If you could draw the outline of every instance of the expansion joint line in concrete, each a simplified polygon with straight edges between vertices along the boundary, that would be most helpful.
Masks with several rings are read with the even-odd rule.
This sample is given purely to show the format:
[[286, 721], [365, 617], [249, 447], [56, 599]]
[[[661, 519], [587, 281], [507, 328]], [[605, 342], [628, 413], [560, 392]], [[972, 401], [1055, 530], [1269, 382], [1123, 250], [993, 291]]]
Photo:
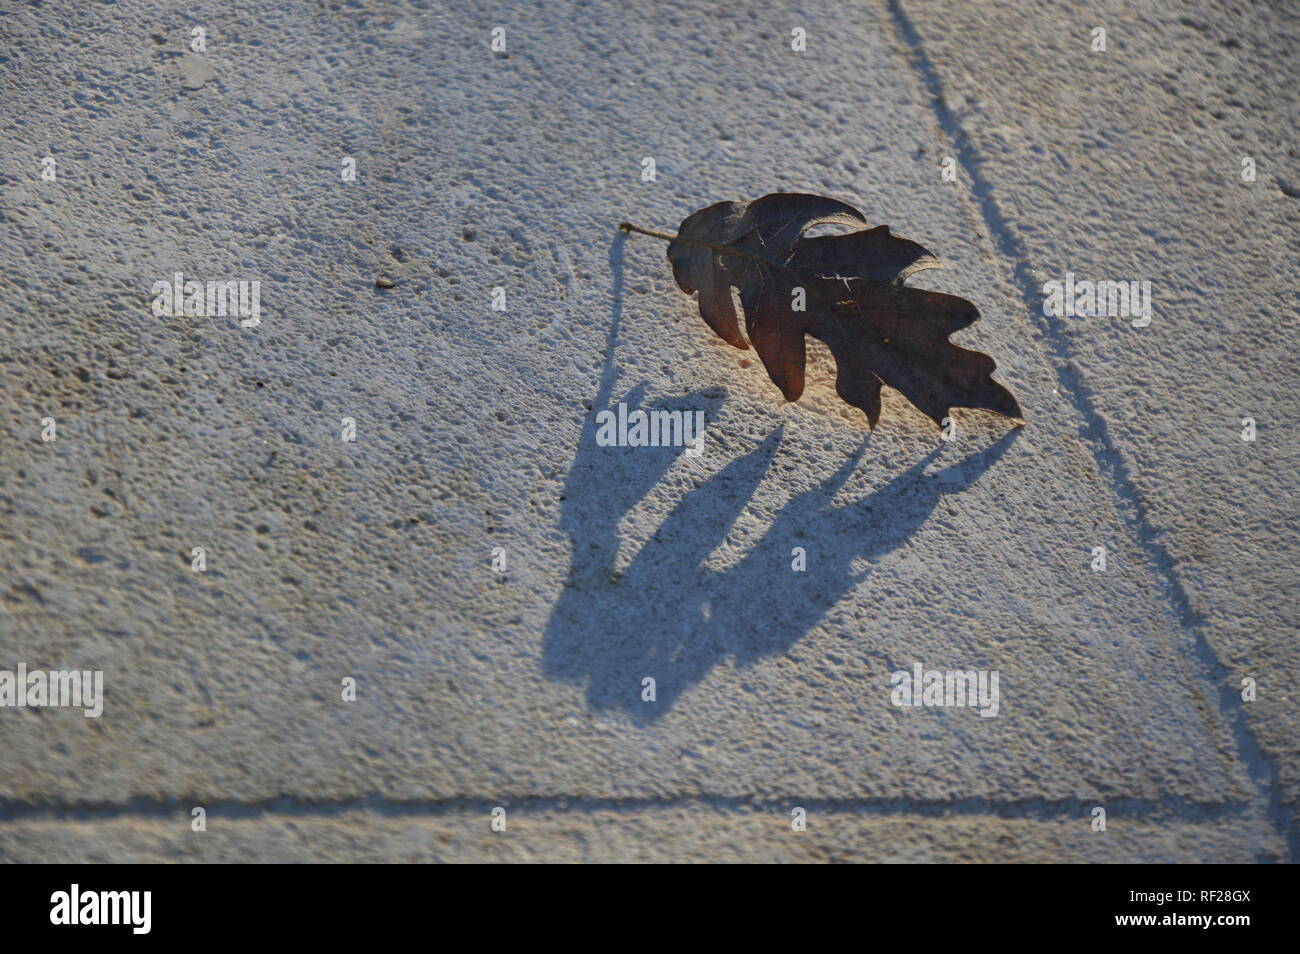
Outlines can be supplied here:
[[1293, 826], [1291, 806], [1282, 805], [1277, 789], [1278, 770], [1274, 760], [1261, 749], [1249, 725], [1238, 695], [1228, 684], [1229, 672], [1209, 643], [1205, 633], [1205, 617], [1194, 610], [1168, 551], [1159, 541], [1131, 475], [1075, 363], [1065, 331], [1045, 313], [1023, 244], [1003, 215], [987, 179], [977, 150], [946, 102], [943, 84], [900, 0], [883, 0], [901, 48], [907, 53], [920, 84], [930, 101], [940, 133], [948, 142], [969, 182], [971, 202], [979, 209], [992, 244], [1005, 260], [1037, 330], [1049, 351], [1062, 392], [1070, 397], [1084, 424], [1081, 434], [1090, 448], [1100, 472], [1114, 493], [1117, 509], [1150, 562], [1176, 621], [1193, 639], [1196, 656], [1212, 683], [1218, 685], [1220, 710], [1233, 728], [1239, 757], [1288, 845], [1293, 863], [1300, 858], [1300, 825]]
[[681, 809], [729, 814], [786, 816], [793, 805], [824, 814], [907, 819], [963, 817], [1032, 821], [1067, 821], [1089, 826], [1092, 808], [1103, 802], [1111, 821], [1206, 823], [1246, 816], [1253, 810], [1248, 802], [1201, 803], [1178, 798], [1032, 799], [999, 801], [982, 797], [947, 801], [886, 798], [851, 798], [757, 797], [708, 794], [649, 797], [604, 798], [572, 795], [501, 794], [489, 797], [473, 796], [405, 800], [375, 796], [322, 800], [282, 797], [264, 800], [209, 799], [199, 796], [166, 799], [138, 797], [119, 803], [0, 800], [0, 825], [18, 823], [104, 822], [113, 820], [174, 822], [188, 826], [191, 807], [204, 807], [208, 818], [251, 821], [281, 818], [320, 819], [364, 813], [379, 818], [434, 819], [450, 815], [488, 816], [499, 805], [514, 813], [607, 813], [631, 815], [645, 812]]

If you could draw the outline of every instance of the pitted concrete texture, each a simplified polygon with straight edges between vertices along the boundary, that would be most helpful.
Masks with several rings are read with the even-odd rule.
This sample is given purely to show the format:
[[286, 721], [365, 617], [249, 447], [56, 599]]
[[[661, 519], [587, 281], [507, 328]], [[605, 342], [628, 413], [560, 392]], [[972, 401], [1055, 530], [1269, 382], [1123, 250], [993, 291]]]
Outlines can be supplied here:
[[1231, 825], [1167, 818], [1112, 816], [1104, 833], [1066, 817], [1010, 818], [968, 814], [940, 817], [911, 813], [879, 815], [809, 809], [804, 831], [793, 831], [789, 810], [683, 805], [667, 807], [578, 807], [506, 813], [505, 830], [492, 830], [489, 808], [391, 814], [360, 808], [304, 816], [275, 811], [235, 820], [211, 815], [206, 831], [194, 832], [186, 812], [166, 821], [135, 818], [15, 822], [0, 827], [0, 860], [16, 863], [272, 863], [401, 863], [465, 862], [632, 863], [1035, 863], [1051, 857], [1091, 863], [1250, 863], [1256, 860], [1251, 847], [1234, 836]]
[[[1297, 450], [1300, 308], [1294, 277], [1300, 261], [1300, 102], [1300, 7], [1264, 5], [1091, 2], [1036, 11], [1031, 32], [1011, 10], [981, 6], [904, 5], [940, 93], [939, 114], [964, 133], [955, 144], [1007, 245], [1016, 250], [1020, 279], [1032, 290], [1071, 271], [1081, 279], [1151, 281], [1154, 305], [1151, 325], [1137, 329], [1124, 320], [1074, 317], [1048, 321], [1071, 365], [1064, 373], [1106, 429], [1100, 434], [1141, 514], [1139, 531], [1166, 580], [1184, 632], [1204, 642], [1219, 684], [1239, 705], [1243, 678], [1257, 682], [1257, 699], [1244, 707], [1249, 731], [1269, 763], [1261, 772], [1292, 820], [1300, 795], [1300, 749], [1294, 676], [1300, 669], [1297, 634], [1296, 491]], [[1107, 50], [1092, 51], [1094, 28], [1106, 29]]]
[[[1283, 349], [1295, 317], [1293, 171], [1293, 31], [1282, 16], [1209, 5], [1205, 18], [1236, 24], [1233, 73], [1203, 75], [1204, 102], [1242, 101], [1232, 129], [1258, 137], [1259, 180], [1236, 178], [1238, 142], [1196, 127], [1169, 76], [1220, 39], [1171, 15], [1101, 11], [1149, 38], [1140, 58], [1112, 28], [1110, 61], [1090, 60], [1088, 12], [1007, 21], [988, 4], [745, 5], [561, 3], [146, 3], [18, 5], [1, 18], [0, 348], [0, 668], [104, 670], [105, 712], [0, 707], [0, 860], [183, 861], [1252, 861], [1290, 858], [1296, 753], [1284, 678], [1294, 667], [1294, 362]], [[621, 220], [668, 232], [702, 205], [777, 191], [831, 194], [936, 253], [945, 266], [911, 283], [972, 299], [983, 317], [954, 340], [990, 354], [1028, 417], [1023, 430], [990, 413], [957, 410], [953, 442], [892, 391], [876, 433], [836, 397], [830, 354], [812, 347], [806, 396], [786, 406], [754, 357], [716, 340], [671, 278], [662, 241], [617, 233]], [[1046, 319], [1026, 285], [1069, 269], [1089, 279], [1151, 279], [1157, 314], [1150, 326]], [[598, 446], [594, 413], [618, 405], [705, 411], [705, 451]], [[1000, 673], [999, 713], [893, 705], [891, 673], [924, 668]], [[153, 284], [186, 279], [260, 282], [260, 320], [155, 316]], [[1107, 113], [1092, 137], [1069, 96]], [[1256, 674], [1260, 699], [1243, 707], [1234, 685]], [[208, 807], [208, 832], [190, 832], [189, 807]], [[1238, 417], [1259, 421], [1259, 440], [1242, 443]], [[500, 804], [513, 821], [494, 833], [487, 812]], [[803, 805], [809, 830], [792, 832], [789, 811]]]

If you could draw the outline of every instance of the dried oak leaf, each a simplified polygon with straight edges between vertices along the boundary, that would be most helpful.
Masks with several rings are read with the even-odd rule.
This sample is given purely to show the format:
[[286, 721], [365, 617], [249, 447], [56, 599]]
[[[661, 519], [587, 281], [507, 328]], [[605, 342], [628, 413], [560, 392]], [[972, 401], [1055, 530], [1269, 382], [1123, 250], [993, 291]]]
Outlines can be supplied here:
[[[978, 319], [978, 308], [963, 298], [906, 286], [903, 281], [915, 272], [941, 264], [921, 245], [891, 234], [887, 225], [871, 228], [858, 209], [830, 198], [808, 194], [773, 193], [751, 202], [720, 202], [686, 217], [675, 237], [647, 231], [624, 223], [624, 228], [669, 239], [668, 256], [678, 285], [687, 293], [698, 292], [698, 310], [712, 329], [730, 344], [745, 350], [751, 341], [772, 380], [790, 402], [800, 398], [805, 384], [805, 334], [825, 342], [837, 363], [837, 392], [844, 401], [864, 411], [873, 430], [880, 416], [882, 383], [893, 387], [939, 424], [953, 406], [988, 409], [1012, 418], [1023, 417], [1014, 396], [991, 378], [996, 362], [983, 353], [963, 349], [947, 341], [950, 334]], [[858, 228], [849, 233], [804, 237], [809, 228], [829, 224]], [[741, 334], [730, 290], [738, 289], [749, 341]], [[805, 309], [795, 310], [801, 296]]]

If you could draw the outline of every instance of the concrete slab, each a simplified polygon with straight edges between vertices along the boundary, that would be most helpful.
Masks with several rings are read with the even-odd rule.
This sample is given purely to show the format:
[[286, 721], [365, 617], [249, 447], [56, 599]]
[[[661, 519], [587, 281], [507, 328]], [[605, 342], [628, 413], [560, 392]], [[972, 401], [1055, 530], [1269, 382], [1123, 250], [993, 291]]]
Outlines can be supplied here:
[[478, 863], [1035, 863], [1054, 858], [1086, 863], [1199, 863], [1211, 860], [1246, 864], [1256, 860], [1251, 850], [1219, 822], [1113, 817], [1105, 832], [1092, 832], [1089, 818], [1009, 818], [979, 815], [932, 817], [908, 811], [896, 816], [810, 811], [806, 831], [793, 832], [788, 812], [754, 807], [683, 805], [671, 807], [604, 808], [587, 806], [508, 813], [505, 831], [492, 831], [488, 811], [451, 810], [434, 814], [386, 814], [360, 808], [307, 816], [278, 811], [237, 819], [209, 816], [207, 831], [193, 833], [187, 813], [167, 821], [135, 818], [13, 822], [0, 826], [0, 861], [15, 863], [393, 863], [473, 862]]
[[[173, 798], [237, 815], [280, 804], [196, 859], [310, 857], [255, 830], [322, 827], [327, 858], [404, 859], [400, 822], [348, 813], [358, 798], [453, 812], [459, 803], [542, 802], [534, 848], [494, 849], [480, 837], [412, 851], [420, 858], [673, 858], [638, 836], [696, 817], [718, 859], [799, 856], [731, 827], [744, 801], [823, 803], [853, 814], [892, 808], [910, 860], [1003, 860], [1016, 855], [969, 815], [1000, 818], [1040, 861], [1103, 858], [1080, 808], [1123, 804], [1149, 833], [1108, 859], [1277, 859], [1286, 853], [1206, 658], [1096, 452], [1089, 406], [1079, 404], [971, 192], [938, 177], [932, 103], [888, 8], [815, 3], [801, 13], [711, 12], [668, 1], [648, 7], [385, 4], [372, 9], [267, 10], [256, 4], [197, 5], [178, 15], [160, 4], [13, 15], [2, 160], [4, 304], [3, 431], [4, 665], [105, 670], [105, 715], [48, 709], [0, 710], [7, 744], [0, 753], [1, 838], [19, 858], [30, 834], [57, 856], [191, 857], [155, 817]], [[616, 237], [620, 220], [668, 230], [700, 205], [778, 190], [826, 192], [937, 252], [947, 267], [913, 283], [974, 299], [985, 317], [957, 340], [990, 353], [1030, 419], [1022, 432], [989, 414], [959, 412], [953, 444], [894, 394], [870, 440], [860, 414], [837, 402], [828, 355], [816, 354], [806, 398], [786, 407], [757, 365], [713, 338], [670, 278], [660, 242]], [[597, 447], [593, 413], [618, 402], [705, 410], [707, 450]], [[999, 716], [891, 705], [890, 674], [919, 664], [936, 669], [999, 671]], [[179, 271], [195, 279], [261, 281], [261, 323], [153, 315], [151, 286]], [[601, 798], [630, 802], [615, 836], [578, 835], [601, 824]], [[63, 809], [109, 812], [81, 823], [38, 816]], [[1108, 547], [1108, 571], [1090, 569], [1095, 546]], [[46, 154], [58, 158], [56, 182], [39, 177]], [[57, 420], [58, 441], [41, 440], [43, 417]], [[808, 51], [791, 50], [793, 28], [807, 29]], [[199, 55], [187, 43], [199, 24], [209, 39]], [[806, 549], [807, 572], [791, 570], [793, 547]], [[657, 700], [641, 701], [643, 678], [657, 680]], [[192, 572], [193, 547], [204, 547], [207, 571]], [[314, 804], [339, 814], [304, 823]]]
[[[1088, 436], [1129, 506], [1129, 520], [1161, 577], [1184, 632], [1201, 644], [1228, 707], [1244, 716], [1240, 741], [1296, 837], [1294, 813], [1300, 790], [1300, 754], [1293, 675], [1298, 669], [1295, 493], [1300, 456], [1291, 435], [1300, 419], [1295, 342], [1300, 319], [1293, 277], [1300, 260], [1300, 175], [1295, 90], [1300, 79], [1300, 17], [1283, 6], [1202, 2], [1184, 4], [1090, 2], [1022, 11], [986, 5], [894, 5], [921, 52], [946, 134], [1028, 300], [1041, 303], [1045, 283], [1073, 273], [1080, 280], [1150, 282], [1154, 307], [1149, 326], [1118, 318], [1037, 315], [1064, 380], [1098, 422]], [[1257, 699], [1242, 703], [1244, 679], [1257, 683]], [[1105, 29], [1106, 50], [1092, 50], [1096, 29]]]

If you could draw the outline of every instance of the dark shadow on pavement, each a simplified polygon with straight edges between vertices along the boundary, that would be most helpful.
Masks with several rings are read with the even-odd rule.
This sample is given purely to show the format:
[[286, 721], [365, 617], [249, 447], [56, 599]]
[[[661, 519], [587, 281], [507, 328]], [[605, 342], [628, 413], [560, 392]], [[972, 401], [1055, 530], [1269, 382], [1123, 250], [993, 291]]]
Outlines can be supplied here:
[[[610, 255], [615, 277], [615, 314], [600, 391], [587, 420], [565, 486], [560, 523], [572, 539], [571, 565], [565, 588], [552, 611], [544, 637], [543, 668], [550, 679], [587, 685], [588, 702], [595, 710], [621, 709], [634, 721], [645, 725], [659, 718], [719, 661], [730, 658], [743, 666], [788, 650], [868, 573], [852, 570], [854, 561], [874, 561], [903, 544], [923, 524], [943, 496], [964, 492], [1003, 455], [1020, 431], [1014, 429], [987, 448], [930, 475], [925, 472], [943, 451], [941, 446], [870, 494], [849, 503], [833, 504], [869, 444], [869, 439], [818, 487], [793, 497], [776, 515], [762, 537], [738, 563], [724, 572], [703, 565], [747, 504], [780, 447], [780, 427], [752, 451], [727, 463], [709, 479], [690, 489], [621, 573], [616, 572], [619, 520], [665, 475], [684, 447], [600, 447], [596, 441], [595, 412], [613, 406], [613, 353], [621, 311], [621, 235]], [[725, 392], [715, 389], [644, 407], [706, 411], [706, 420], [715, 420]], [[642, 702], [642, 680], [655, 679], [657, 701]], [[621, 398], [631, 409], [642, 406], [641, 386]], [[794, 547], [806, 551], [806, 571], [793, 570]]]

